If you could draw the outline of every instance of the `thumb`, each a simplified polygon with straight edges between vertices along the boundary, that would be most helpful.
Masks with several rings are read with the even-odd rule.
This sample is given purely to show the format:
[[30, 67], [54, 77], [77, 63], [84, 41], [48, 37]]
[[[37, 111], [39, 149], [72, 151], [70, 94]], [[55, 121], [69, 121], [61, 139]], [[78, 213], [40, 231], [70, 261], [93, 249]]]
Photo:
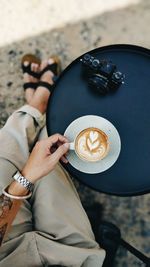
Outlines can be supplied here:
[[70, 147], [69, 143], [66, 143], [62, 145], [58, 147], [58, 148], [52, 155], [51, 153], [50, 159], [51, 157], [51, 161], [52, 159], [55, 164], [56, 164], [64, 154], [66, 154], [69, 149], [69, 145]]

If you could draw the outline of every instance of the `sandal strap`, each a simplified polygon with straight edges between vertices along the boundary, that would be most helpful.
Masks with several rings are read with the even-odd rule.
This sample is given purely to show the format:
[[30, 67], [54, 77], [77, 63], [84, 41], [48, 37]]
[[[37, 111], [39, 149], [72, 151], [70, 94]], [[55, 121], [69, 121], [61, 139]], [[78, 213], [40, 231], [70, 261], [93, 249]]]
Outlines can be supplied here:
[[55, 74], [53, 75], [58, 75], [58, 63], [53, 63], [51, 64], [49, 66], [49, 64], [40, 72], [40, 76], [42, 76], [45, 72], [49, 70], [53, 72]]
[[38, 85], [38, 83], [28, 82], [29, 83], [24, 83], [23, 87], [24, 89], [25, 90], [31, 88], [32, 89], [36, 89]]
[[35, 78], [40, 78], [40, 73], [36, 73], [31, 70], [31, 63], [27, 66], [26, 67], [23, 63], [22, 65], [22, 69], [23, 73], [27, 73]]
[[50, 91], [51, 92], [52, 92], [54, 88], [54, 84], [52, 85], [46, 82], [42, 81], [41, 80], [38, 84], [38, 88], [39, 86], [44, 87]]

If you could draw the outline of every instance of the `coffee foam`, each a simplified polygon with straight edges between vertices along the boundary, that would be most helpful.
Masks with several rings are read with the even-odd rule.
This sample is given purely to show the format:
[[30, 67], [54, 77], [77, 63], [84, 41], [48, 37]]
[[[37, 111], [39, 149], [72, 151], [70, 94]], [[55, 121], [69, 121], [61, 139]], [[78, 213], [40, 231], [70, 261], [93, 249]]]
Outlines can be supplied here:
[[78, 135], [78, 136], [76, 140], [76, 150], [80, 157], [88, 161], [97, 161], [101, 159], [105, 156], [108, 149], [108, 146], [107, 137], [104, 132], [96, 128], [88, 128], [84, 130]]

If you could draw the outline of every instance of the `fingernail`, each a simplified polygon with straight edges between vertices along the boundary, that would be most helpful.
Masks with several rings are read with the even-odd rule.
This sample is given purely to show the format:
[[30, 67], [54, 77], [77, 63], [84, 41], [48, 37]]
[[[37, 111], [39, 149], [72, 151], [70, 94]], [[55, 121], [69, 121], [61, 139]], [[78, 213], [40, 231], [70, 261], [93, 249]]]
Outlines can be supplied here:
[[69, 143], [65, 143], [64, 145], [67, 149], [68, 147], [69, 149], [70, 145]]

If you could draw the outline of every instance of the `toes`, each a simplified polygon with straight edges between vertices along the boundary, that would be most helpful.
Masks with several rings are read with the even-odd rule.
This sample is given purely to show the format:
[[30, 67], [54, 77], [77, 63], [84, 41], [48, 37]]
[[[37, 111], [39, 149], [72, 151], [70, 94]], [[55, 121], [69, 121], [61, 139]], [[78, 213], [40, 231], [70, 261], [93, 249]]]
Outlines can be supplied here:
[[[36, 63], [32, 63], [31, 66], [31, 71], [36, 72], [40, 71], [39, 70], [39, 64]], [[31, 63], [27, 61], [26, 61], [22, 64], [26, 67]]]
[[52, 58], [51, 57], [48, 61], [49, 66], [50, 65], [54, 63], [54, 59]]
[[50, 65], [54, 63], [54, 59], [52, 58], [47, 59], [49, 60], [43, 60], [41, 64], [40, 68], [41, 72], [48, 64]]
[[[37, 82], [38, 82], [38, 78], [35, 77], [31, 74], [27, 72], [25, 72], [24, 75], [24, 82], [34, 82], [32, 83]], [[39, 73], [39, 64], [35, 63], [31, 63], [27, 61], [26, 60], [23, 64], [26, 66], [28, 66], [30, 63], [30, 68], [32, 72], [37, 73]]]
[[32, 63], [31, 65], [31, 69], [34, 73], [35, 71], [36, 73], [37, 65], [36, 63]]
[[35, 64], [35, 72], [39, 72], [40, 67], [39, 64]]
[[30, 62], [26, 61], [22, 64], [26, 67], [30, 64], [28, 63]]
[[35, 70], [34, 69], [34, 63], [32, 63], [31, 66], [31, 71]]
[[40, 70], [42, 71], [48, 64], [48, 60], [43, 60], [41, 63]]

